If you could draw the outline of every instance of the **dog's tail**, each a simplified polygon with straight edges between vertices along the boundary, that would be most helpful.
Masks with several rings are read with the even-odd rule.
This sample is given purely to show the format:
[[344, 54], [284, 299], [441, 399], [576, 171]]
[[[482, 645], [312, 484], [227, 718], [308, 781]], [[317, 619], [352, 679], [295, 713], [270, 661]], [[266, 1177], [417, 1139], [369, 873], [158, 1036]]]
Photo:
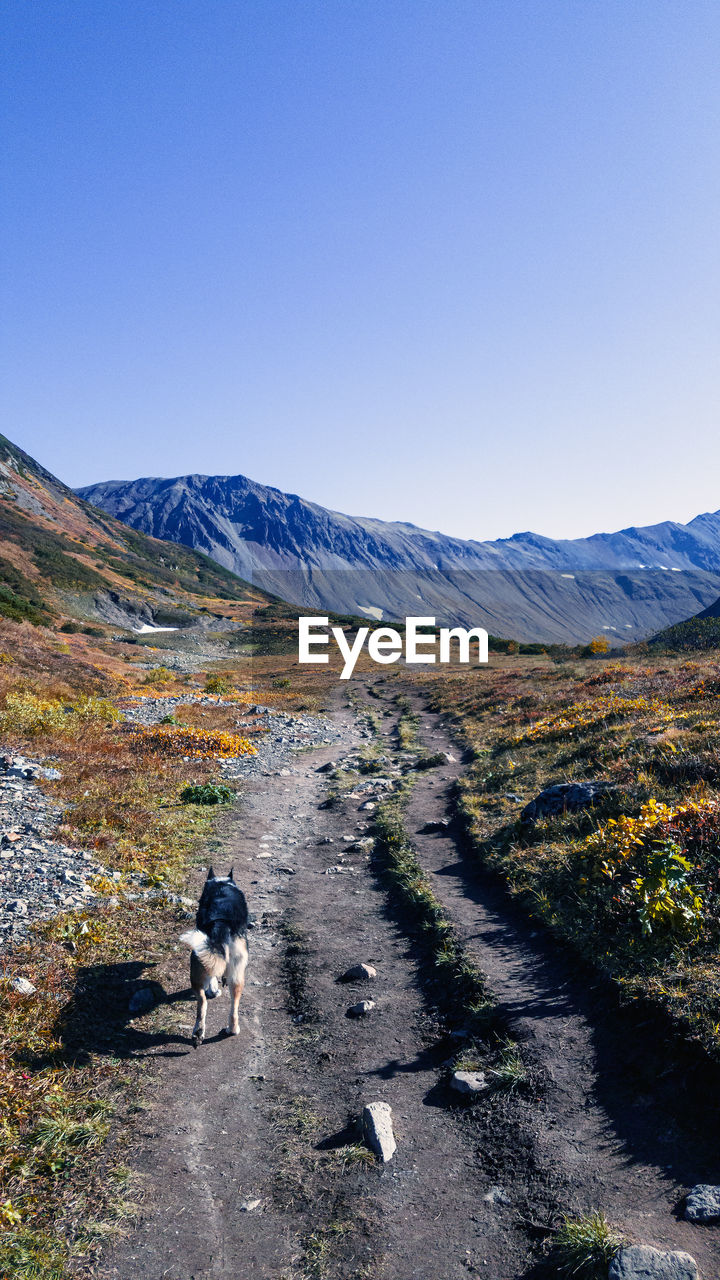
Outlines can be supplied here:
[[228, 964], [229, 952], [227, 942], [218, 938], [212, 938], [197, 928], [183, 933], [178, 940], [195, 953], [208, 975], [214, 978], [221, 978]]

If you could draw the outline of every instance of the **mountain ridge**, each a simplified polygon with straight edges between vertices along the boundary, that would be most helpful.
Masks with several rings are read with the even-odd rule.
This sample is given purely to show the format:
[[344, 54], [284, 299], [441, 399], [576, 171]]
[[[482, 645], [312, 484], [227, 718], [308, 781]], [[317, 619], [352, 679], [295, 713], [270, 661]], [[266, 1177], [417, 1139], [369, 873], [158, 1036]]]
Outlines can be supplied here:
[[147, 534], [197, 548], [233, 572], [271, 592], [305, 606], [394, 618], [417, 612], [431, 613], [443, 622], [473, 623], [522, 640], [577, 643], [602, 630], [614, 641], [643, 638], [710, 605], [720, 595], [720, 512], [702, 513], [686, 524], [669, 521], [576, 539], [555, 540], [529, 531], [494, 541], [464, 540], [406, 523], [347, 515], [242, 476], [193, 475], [105, 482], [78, 489], [81, 497]]
[[0, 434], [0, 616], [47, 626], [76, 622], [91, 625], [98, 622], [130, 629], [156, 624], [205, 627], [220, 603], [230, 614], [249, 615], [255, 605], [268, 605], [271, 599], [195, 549], [162, 542], [134, 530], [89, 503], [9, 439]]

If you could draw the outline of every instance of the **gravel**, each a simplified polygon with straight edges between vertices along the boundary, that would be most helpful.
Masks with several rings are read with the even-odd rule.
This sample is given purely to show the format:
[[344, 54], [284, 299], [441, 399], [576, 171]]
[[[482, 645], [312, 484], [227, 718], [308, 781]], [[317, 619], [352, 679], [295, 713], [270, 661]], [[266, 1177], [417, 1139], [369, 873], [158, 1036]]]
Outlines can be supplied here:
[[331, 745], [339, 741], [341, 733], [327, 717], [305, 714], [291, 715], [260, 704], [249, 705], [212, 696], [189, 697], [181, 694], [160, 698], [141, 698], [122, 710], [128, 722], [146, 727], [156, 725], [183, 706], [228, 706], [238, 711], [238, 722], [234, 732], [243, 735], [242, 714], [254, 715], [253, 729], [261, 728], [262, 732], [253, 734], [251, 740], [258, 749], [258, 755], [227, 759], [220, 761], [220, 770], [224, 779], [237, 780], [248, 777], [269, 776], [294, 776], [299, 771], [288, 764], [288, 757], [294, 752], [323, 745]]
[[[58, 771], [22, 756], [3, 755], [0, 747], [0, 947], [24, 940], [34, 924], [63, 911], [84, 909], [96, 896], [89, 882], [98, 875], [120, 880], [120, 872], [110, 872], [88, 852], [72, 848], [51, 838], [62, 818], [62, 809], [40, 790], [33, 779], [60, 777]], [[334, 744], [342, 735], [324, 716], [292, 715], [261, 705], [248, 706], [210, 696], [192, 697], [177, 695], [160, 698], [142, 698], [122, 709], [127, 722], [147, 727], [155, 725], [184, 705], [228, 705], [238, 710], [238, 733], [242, 733], [241, 714], [251, 713], [266, 731], [253, 737], [259, 754], [219, 761], [219, 770], [224, 780], [236, 781], [261, 776], [291, 777], [300, 771], [292, 765], [292, 753], [317, 746]], [[160, 889], [142, 889], [142, 877], [124, 877], [136, 882], [137, 892], [125, 893], [131, 899], [163, 896], [186, 907], [186, 900]]]
[[33, 923], [64, 910], [83, 907], [95, 896], [88, 882], [95, 876], [108, 873], [88, 852], [74, 849], [50, 838], [62, 815], [62, 810], [47, 797], [32, 780], [32, 776], [48, 776], [41, 764], [22, 757], [5, 757], [0, 762], [0, 777], [0, 942], [22, 940]]

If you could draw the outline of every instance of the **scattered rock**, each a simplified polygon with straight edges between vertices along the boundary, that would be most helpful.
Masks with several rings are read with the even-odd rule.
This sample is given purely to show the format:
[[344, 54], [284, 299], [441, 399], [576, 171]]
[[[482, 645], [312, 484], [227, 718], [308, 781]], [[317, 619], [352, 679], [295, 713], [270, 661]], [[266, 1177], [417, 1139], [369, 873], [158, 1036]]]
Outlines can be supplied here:
[[368, 981], [377, 976], [377, 971], [373, 966], [366, 963], [360, 963], [347, 969], [341, 976], [340, 980], [344, 982], [363, 981]]
[[684, 1252], [668, 1252], [655, 1249], [648, 1246], [631, 1246], [621, 1249], [611, 1263], [608, 1274], [608, 1280], [699, 1280], [697, 1265], [692, 1257]]
[[371, 1000], [362, 1000], [348, 1007], [347, 1012], [347, 1016], [357, 1018], [367, 1015], [375, 1006], [375, 1002]]
[[318, 767], [317, 772], [322, 773], [329, 773], [335, 771], [338, 766], [336, 761], [330, 761]]
[[129, 1002], [129, 1012], [134, 1015], [147, 1012], [154, 1006], [155, 1002], [153, 993], [150, 988], [146, 987], [140, 989], [133, 994]]
[[418, 830], [418, 834], [444, 834], [448, 832], [451, 826], [450, 820], [446, 819], [438, 819], [440, 820], [428, 822]]
[[376, 803], [372, 801], [368, 800], [360, 804], [358, 807], [360, 811], [374, 812], [377, 807]]
[[35, 986], [27, 979], [23, 977], [14, 977], [11, 982], [12, 989], [21, 994], [27, 996], [35, 994], [36, 990]]
[[499, 1186], [494, 1185], [489, 1188], [487, 1193], [482, 1197], [483, 1201], [492, 1204], [496, 1204], [511, 1205], [511, 1200], [503, 1188]]
[[7, 911], [17, 916], [28, 916], [28, 908], [27, 903], [24, 899], [18, 898], [7, 902], [6, 907]]
[[567, 782], [553, 785], [545, 789], [521, 811], [520, 821], [531, 823], [543, 818], [555, 816], [567, 811], [573, 811], [588, 807], [607, 793], [616, 789], [615, 784], [603, 780], [593, 781]]
[[334, 843], [333, 837], [326, 836], [317, 841], [318, 846], [329, 845]]
[[460, 1070], [453, 1072], [450, 1083], [452, 1089], [464, 1096], [474, 1098], [486, 1091], [489, 1087], [487, 1083], [485, 1074], [481, 1072]]
[[373, 1102], [365, 1106], [362, 1113], [362, 1127], [364, 1140], [370, 1148], [384, 1163], [391, 1159], [397, 1148], [392, 1126], [392, 1113], [390, 1105], [384, 1102]]
[[709, 1222], [720, 1218], [720, 1186], [708, 1184], [698, 1184], [692, 1188], [687, 1197], [684, 1217], [692, 1221]]
[[286, 866], [282, 866], [277, 866], [275, 869], [277, 873], [281, 873], [289, 875], [295, 875], [295, 869], [291, 867]]
[[241, 1211], [247, 1212], [251, 1212], [257, 1209], [261, 1205], [262, 1201], [259, 1199], [245, 1200], [240, 1206]]

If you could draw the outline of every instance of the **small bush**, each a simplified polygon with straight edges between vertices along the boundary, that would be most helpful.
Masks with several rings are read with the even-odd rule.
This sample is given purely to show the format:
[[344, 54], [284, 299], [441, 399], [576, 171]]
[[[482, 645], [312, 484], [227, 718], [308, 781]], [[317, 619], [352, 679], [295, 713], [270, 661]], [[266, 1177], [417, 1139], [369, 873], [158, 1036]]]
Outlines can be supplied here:
[[227, 678], [220, 675], [208, 675], [205, 685], [205, 692], [218, 695], [226, 694], [231, 691], [231, 685]]
[[173, 671], [162, 665], [148, 671], [145, 675], [141, 683], [147, 686], [156, 686], [165, 684], [172, 681], [175, 677]]
[[0, 709], [0, 731], [17, 733], [32, 736], [43, 733], [60, 732], [72, 733], [89, 724], [114, 724], [123, 717], [108, 699], [84, 696], [75, 703], [68, 705], [56, 699], [44, 699], [28, 691], [20, 693], [10, 693], [6, 695], [4, 707]]
[[69, 621], [62, 624], [59, 629], [61, 633], [71, 634], [75, 634], [81, 631], [80, 625], [71, 621]]
[[207, 783], [205, 784], [192, 784], [184, 788], [180, 796], [181, 802], [187, 804], [214, 805], [231, 803], [234, 797], [234, 791], [224, 783]]

